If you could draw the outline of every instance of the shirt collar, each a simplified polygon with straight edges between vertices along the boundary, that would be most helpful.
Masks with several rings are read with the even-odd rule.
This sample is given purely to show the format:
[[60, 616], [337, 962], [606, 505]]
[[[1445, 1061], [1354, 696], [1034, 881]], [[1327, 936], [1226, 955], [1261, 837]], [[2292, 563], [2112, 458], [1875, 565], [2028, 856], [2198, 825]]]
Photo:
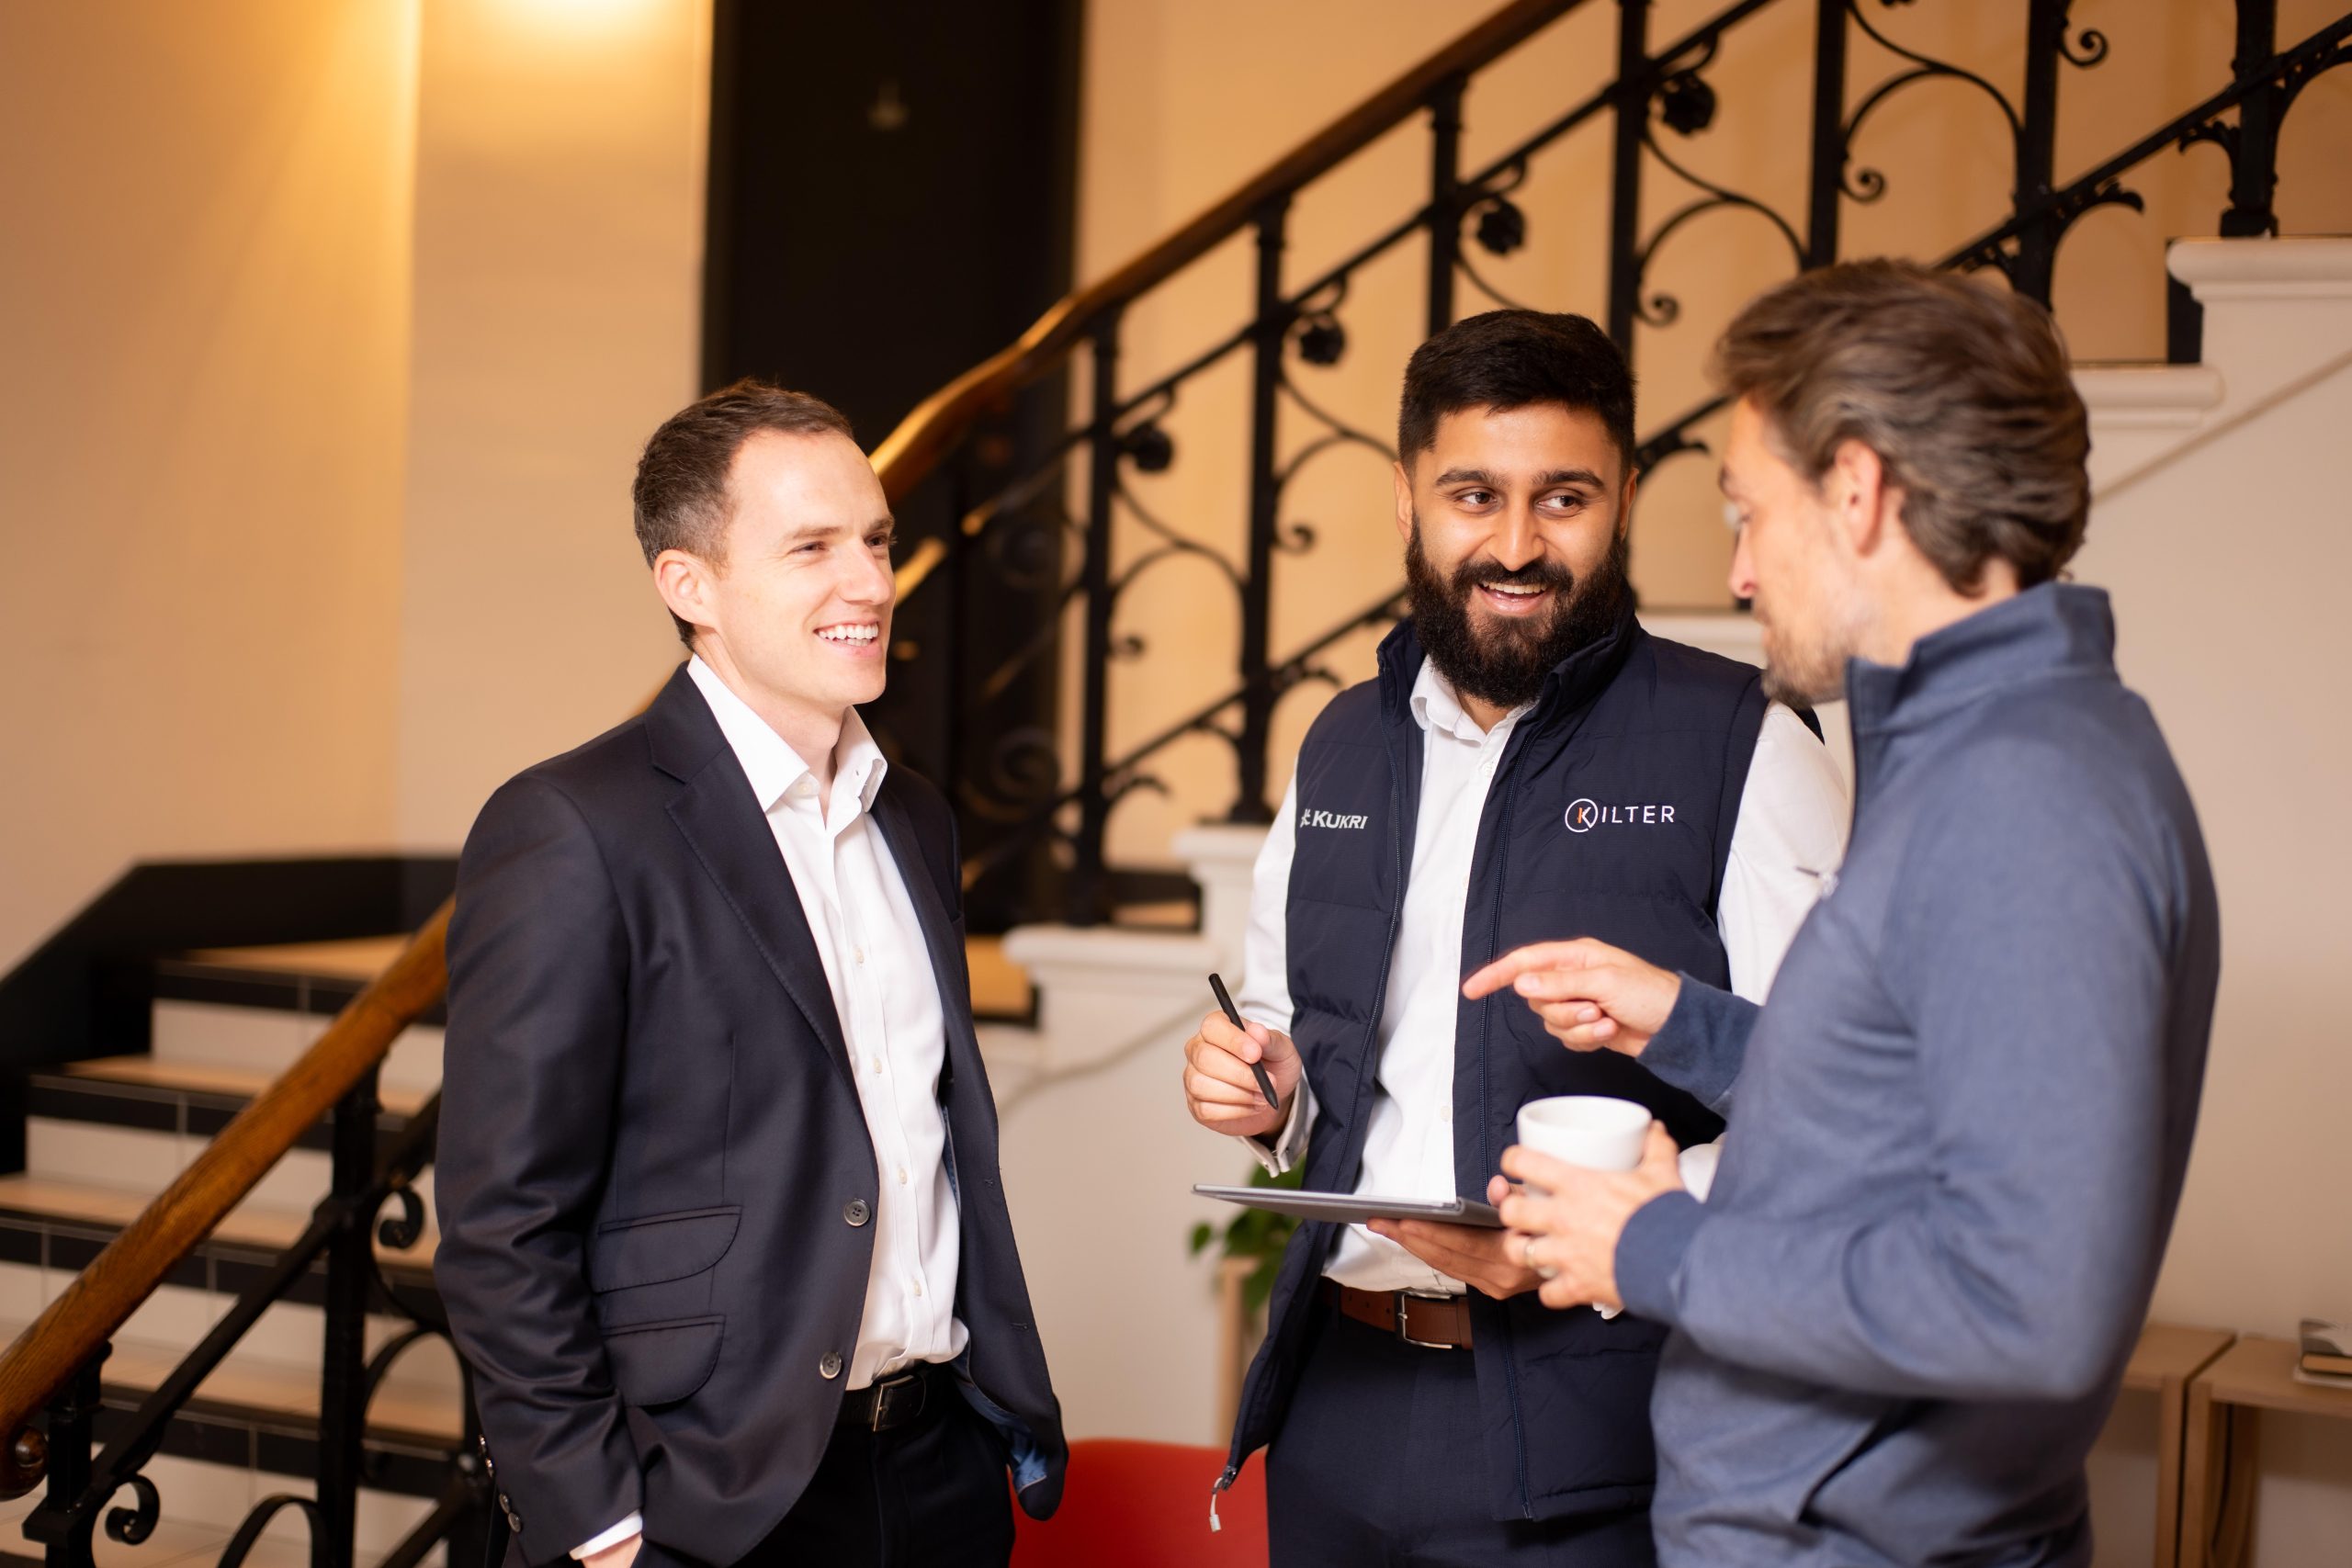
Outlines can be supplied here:
[[1533, 705], [1524, 705], [1507, 713], [1491, 730], [1483, 730], [1463, 707], [1457, 693], [1436, 668], [1433, 660], [1423, 659], [1408, 702], [1414, 721], [1425, 730], [1440, 731], [1474, 745], [1484, 745], [1495, 735], [1507, 732]]
[[1858, 659], [1849, 661], [1847, 679], [1851, 721], [1858, 735], [1886, 733], [1926, 724], [1990, 695], [2040, 678], [2088, 674], [2113, 678], [2114, 622], [2109, 596], [2103, 590], [2054, 581], [2029, 589], [1918, 640], [1902, 666], [1883, 666]]
[[[800, 780], [812, 774], [808, 763], [697, 655], [689, 660], [687, 669], [744, 772], [763, 813], [770, 812]], [[847, 710], [833, 755], [836, 790], [833, 798], [838, 803], [841, 785], [847, 785], [862, 810], [870, 809], [887, 772], [888, 762], [854, 707]]]

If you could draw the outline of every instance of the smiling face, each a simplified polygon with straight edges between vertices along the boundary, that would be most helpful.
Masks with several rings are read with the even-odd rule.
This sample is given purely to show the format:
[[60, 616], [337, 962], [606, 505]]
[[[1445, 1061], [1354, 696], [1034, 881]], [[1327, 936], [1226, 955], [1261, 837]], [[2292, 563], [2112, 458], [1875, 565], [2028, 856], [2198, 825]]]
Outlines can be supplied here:
[[1614, 627], [1631, 599], [1624, 571], [1626, 531], [1635, 483], [1615, 442], [1596, 414], [1555, 402], [1509, 408], [1476, 407], [1447, 413], [1436, 424], [1432, 445], [1397, 467], [1395, 476], [1398, 526], [1407, 540], [1414, 627], [1433, 663], [1464, 697], [1503, 712], [1536, 698], [1547, 673], [1563, 660]]
[[679, 549], [663, 550], [653, 563], [657, 583], [674, 615], [694, 625], [695, 651], [797, 749], [796, 735], [837, 730], [847, 709], [882, 694], [895, 587], [889, 558], [893, 525], [887, 499], [866, 457], [845, 436], [829, 432], [796, 435], [763, 430], [744, 440], [729, 469], [729, 509], [717, 560]]

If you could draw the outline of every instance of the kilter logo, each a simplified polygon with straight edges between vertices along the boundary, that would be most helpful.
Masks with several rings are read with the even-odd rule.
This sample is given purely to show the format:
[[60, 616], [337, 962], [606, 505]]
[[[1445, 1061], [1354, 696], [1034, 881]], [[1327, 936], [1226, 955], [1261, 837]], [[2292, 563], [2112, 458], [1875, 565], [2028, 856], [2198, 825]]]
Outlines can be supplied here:
[[1302, 828], [1319, 828], [1343, 829], [1365, 829], [1369, 824], [1369, 815], [1337, 814], [1327, 810], [1302, 807], [1298, 825]]
[[1671, 805], [1648, 804], [1602, 805], [1589, 798], [1579, 798], [1569, 805], [1565, 815], [1565, 824], [1571, 832], [1582, 834], [1603, 825], [1669, 825], [1675, 823], [1675, 807]]

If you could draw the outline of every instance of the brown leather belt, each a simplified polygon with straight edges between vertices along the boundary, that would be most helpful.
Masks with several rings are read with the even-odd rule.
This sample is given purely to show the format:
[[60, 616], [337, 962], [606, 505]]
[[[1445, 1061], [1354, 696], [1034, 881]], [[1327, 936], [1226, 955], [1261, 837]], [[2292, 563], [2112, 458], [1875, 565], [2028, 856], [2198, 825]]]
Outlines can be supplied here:
[[1464, 1295], [1430, 1296], [1408, 1292], [1370, 1292], [1345, 1286], [1327, 1279], [1321, 1283], [1324, 1299], [1334, 1303], [1342, 1315], [1394, 1334], [1407, 1344], [1433, 1348], [1468, 1348], [1473, 1345], [1471, 1317]]

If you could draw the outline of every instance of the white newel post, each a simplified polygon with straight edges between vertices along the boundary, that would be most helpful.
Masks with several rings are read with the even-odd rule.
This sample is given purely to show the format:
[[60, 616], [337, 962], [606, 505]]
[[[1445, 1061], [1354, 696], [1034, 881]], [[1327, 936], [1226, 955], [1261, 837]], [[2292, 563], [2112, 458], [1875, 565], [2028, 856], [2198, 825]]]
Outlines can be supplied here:
[[1201, 892], [1201, 934], [1217, 953], [1222, 974], [1230, 986], [1242, 978], [1243, 953], [1254, 864], [1266, 836], [1265, 827], [1250, 825], [1216, 825], [1194, 828], [1177, 834], [1172, 846], [1177, 856], [1186, 863]]

